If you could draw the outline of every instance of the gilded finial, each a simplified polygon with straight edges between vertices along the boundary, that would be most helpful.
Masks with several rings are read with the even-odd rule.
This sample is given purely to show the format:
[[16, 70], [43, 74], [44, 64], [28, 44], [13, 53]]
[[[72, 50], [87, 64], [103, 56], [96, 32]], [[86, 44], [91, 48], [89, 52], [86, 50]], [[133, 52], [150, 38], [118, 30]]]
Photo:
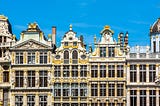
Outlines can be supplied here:
[[110, 26], [107, 25], [103, 28], [106, 29], [110, 29]]
[[94, 43], [96, 43], [96, 35], [94, 35]]
[[70, 30], [72, 30], [72, 24], [70, 24]]

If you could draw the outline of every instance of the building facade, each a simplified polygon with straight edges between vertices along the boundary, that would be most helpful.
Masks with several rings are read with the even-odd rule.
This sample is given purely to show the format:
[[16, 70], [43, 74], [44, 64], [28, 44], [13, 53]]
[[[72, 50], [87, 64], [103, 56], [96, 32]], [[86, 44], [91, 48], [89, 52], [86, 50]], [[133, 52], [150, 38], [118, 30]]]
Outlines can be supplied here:
[[19, 41], [12, 33], [11, 25], [7, 17], [0, 15], [0, 106], [160, 106], [160, 48], [160, 18], [150, 27], [150, 46], [141, 46], [129, 47], [128, 40], [128, 32], [118, 34], [118, 42], [114, 38], [114, 32], [109, 26], [105, 26], [100, 33], [100, 38], [94, 37], [94, 51], [90, 46], [88, 52], [82, 36], [77, 36], [76, 32], [74, 32], [70, 24], [69, 30], [64, 34], [59, 47], [56, 47], [56, 27], [52, 27], [52, 34], [49, 34], [47, 38], [36, 23], [30, 23], [27, 29], [21, 32]]

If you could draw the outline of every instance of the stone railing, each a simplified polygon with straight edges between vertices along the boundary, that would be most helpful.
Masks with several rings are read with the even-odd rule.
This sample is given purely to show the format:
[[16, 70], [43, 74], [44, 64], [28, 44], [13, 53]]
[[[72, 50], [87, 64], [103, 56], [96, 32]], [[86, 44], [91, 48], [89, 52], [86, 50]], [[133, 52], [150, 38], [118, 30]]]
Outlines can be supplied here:
[[131, 59], [138, 58], [143, 59], [147, 58], [145, 59], [150, 58], [160, 58], [160, 53], [130, 53], [128, 57]]

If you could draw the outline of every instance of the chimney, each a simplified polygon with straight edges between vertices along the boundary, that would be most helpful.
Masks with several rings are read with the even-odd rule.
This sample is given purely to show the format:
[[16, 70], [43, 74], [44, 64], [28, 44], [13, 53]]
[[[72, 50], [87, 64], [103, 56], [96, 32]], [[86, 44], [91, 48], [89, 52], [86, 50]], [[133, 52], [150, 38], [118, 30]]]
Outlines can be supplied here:
[[56, 27], [54, 26], [52, 26], [52, 44], [55, 44], [56, 42]]

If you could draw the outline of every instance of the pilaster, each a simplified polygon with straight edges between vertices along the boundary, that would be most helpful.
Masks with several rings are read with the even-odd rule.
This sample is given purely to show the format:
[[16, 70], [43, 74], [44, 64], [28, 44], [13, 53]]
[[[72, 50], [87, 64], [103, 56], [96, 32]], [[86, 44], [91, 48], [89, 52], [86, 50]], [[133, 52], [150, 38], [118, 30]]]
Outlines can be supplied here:
[[149, 101], [149, 88], [147, 88], [146, 93], [146, 103], [147, 101], [146, 106], [150, 106]]
[[137, 92], [137, 106], [140, 106], [140, 89], [138, 87]]
[[149, 64], [146, 64], [146, 82], [149, 82]]
[[135, 65], [137, 66], [137, 83], [141, 82], [140, 81], [140, 76], [139, 78], [140, 75], [139, 64]]

